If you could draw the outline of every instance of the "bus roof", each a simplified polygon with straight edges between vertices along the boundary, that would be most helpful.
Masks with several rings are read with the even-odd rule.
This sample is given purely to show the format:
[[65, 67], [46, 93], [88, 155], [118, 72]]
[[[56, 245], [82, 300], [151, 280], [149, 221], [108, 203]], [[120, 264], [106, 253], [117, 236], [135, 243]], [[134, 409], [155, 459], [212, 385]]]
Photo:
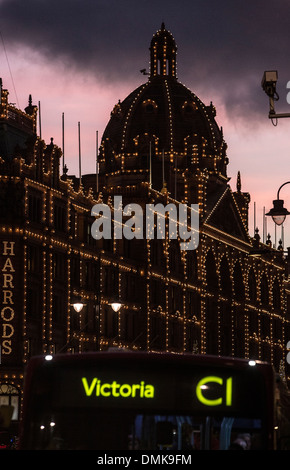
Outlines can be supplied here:
[[79, 365], [84, 364], [93, 365], [94, 363], [110, 361], [138, 363], [149, 362], [156, 364], [166, 364], [174, 366], [180, 364], [188, 365], [193, 364], [197, 364], [207, 366], [220, 366], [226, 368], [244, 369], [257, 366], [261, 369], [274, 372], [272, 365], [263, 361], [229, 357], [217, 356], [203, 354], [199, 355], [187, 353], [182, 354], [178, 354], [167, 352], [158, 353], [154, 352], [138, 351], [132, 351], [119, 348], [115, 348], [110, 350], [98, 352], [90, 352], [71, 354], [63, 353], [65, 354], [45, 355], [32, 357], [28, 363], [27, 369], [34, 368], [48, 362], [57, 366], [67, 366], [71, 364]]

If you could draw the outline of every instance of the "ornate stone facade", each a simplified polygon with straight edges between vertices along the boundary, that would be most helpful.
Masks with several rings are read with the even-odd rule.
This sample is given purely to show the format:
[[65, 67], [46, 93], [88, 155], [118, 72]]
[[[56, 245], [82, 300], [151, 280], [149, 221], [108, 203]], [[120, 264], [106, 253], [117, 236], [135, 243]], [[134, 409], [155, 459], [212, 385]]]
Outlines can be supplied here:
[[[290, 340], [287, 261], [282, 251], [260, 242], [259, 237], [251, 238], [248, 231], [249, 194], [242, 192], [240, 174], [234, 192], [230, 187], [227, 172], [228, 156], [222, 130], [217, 124], [215, 107], [211, 104], [206, 107], [198, 97], [177, 80], [176, 45], [170, 32], [163, 27], [153, 36], [150, 47], [151, 67], [147, 82], [114, 107], [100, 146], [98, 188], [95, 175], [84, 175], [81, 182], [76, 178], [60, 173], [61, 150], [51, 141], [48, 145], [38, 136], [36, 128], [37, 110], [31, 99], [24, 113], [8, 103], [8, 91], [1, 87], [0, 128], [0, 196], [1, 330], [2, 334], [0, 382], [14, 392], [2, 387], [0, 393], [15, 403], [21, 398], [24, 367], [31, 355], [64, 351], [72, 352], [102, 349], [115, 346], [134, 349], [226, 355], [271, 361], [277, 371], [289, 378], [289, 370], [286, 361], [286, 342]], [[170, 239], [167, 219], [163, 239], [94, 239], [91, 235], [92, 218], [91, 209], [97, 203], [106, 203], [114, 214], [113, 202], [116, 195], [122, 196], [124, 205], [134, 202], [143, 207], [147, 204], [199, 204], [200, 214], [199, 247], [195, 250], [181, 251], [179, 239]], [[80, 297], [86, 305], [78, 317], [72, 308], [74, 297]], [[122, 301], [122, 309], [116, 314], [109, 305], [114, 296]]]

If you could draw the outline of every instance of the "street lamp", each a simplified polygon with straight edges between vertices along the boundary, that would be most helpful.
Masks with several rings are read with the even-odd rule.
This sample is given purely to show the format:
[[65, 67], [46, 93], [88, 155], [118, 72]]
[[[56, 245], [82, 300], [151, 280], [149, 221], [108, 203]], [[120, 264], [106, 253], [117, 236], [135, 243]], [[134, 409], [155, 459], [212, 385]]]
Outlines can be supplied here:
[[72, 305], [73, 309], [74, 307], [75, 312], [80, 313], [82, 310], [85, 304], [82, 301], [82, 300], [81, 296], [76, 296], [75, 295], [74, 300], [71, 305]]
[[273, 206], [268, 213], [266, 213], [267, 216], [271, 216], [275, 224], [279, 226], [282, 225], [285, 220], [286, 216], [290, 214], [290, 213], [284, 206], [284, 200], [279, 199], [279, 194], [282, 187], [290, 183], [290, 181], [282, 184], [278, 190], [277, 195], [277, 199], [273, 201]]
[[[100, 350], [100, 309], [101, 305], [100, 300], [100, 293], [98, 293], [96, 298], [95, 311], [97, 323], [96, 327], [97, 333], [97, 350]], [[81, 297], [76, 297], [71, 305], [75, 311], [75, 312], [80, 313], [83, 309], [83, 308], [86, 304], [83, 303]], [[112, 301], [108, 303], [116, 314], [117, 313], [119, 312], [122, 306], [122, 302], [121, 301], [117, 299], [113, 299]], [[88, 324], [88, 321], [79, 331], [80, 334], [84, 331]], [[70, 341], [61, 349], [61, 350], [65, 348], [70, 342]]]
[[73, 307], [76, 312], [79, 313], [81, 312], [84, 306], [85, 305], [81, 302], [74, 302], [76, 303], [72, 304]]
[[118, 301], [112, 301], [110, 304], [112, 308], [114, 311], [115, 312], [117, 313], [120, 309], [122, 305], [122, 303]]

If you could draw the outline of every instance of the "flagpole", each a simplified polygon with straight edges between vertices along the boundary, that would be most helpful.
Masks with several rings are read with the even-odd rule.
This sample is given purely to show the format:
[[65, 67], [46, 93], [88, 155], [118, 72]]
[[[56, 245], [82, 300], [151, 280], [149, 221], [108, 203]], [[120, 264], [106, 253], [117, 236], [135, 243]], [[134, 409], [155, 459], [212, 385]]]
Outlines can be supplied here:
[[177, 193], [177, 154], [175, 157], [175, 199], [176, 201]]
[[39, 100], [38, 104], [39, 110], [39, 133], [40, 139], [42, 138], [42, 134], [41, 123], [41, 104]]
[[64, 113], [62, 113], [62, 145], [63, 161], [63, 174], [64, 172], [65, 163], [64, 152]]
[[151, 142], [150, 140], [149, 155], [149, 183], [151, 189], [152, 186], [152, 153], [151, 146]]
[[96, 188], [97, 194], [99, 191], [99, 172], [98, 155], [98, 131], [96, 131]]
[[80, 122], [78, 122], [78, 133], [79, 149], [79, 185], [81, 185], [81, 175], [82, 177], [81, 172], [81, 147], [80, 130]]
[[162, 164], [163, 180], [163, 187], [164, 185], [165, 180], [165, 176], [164, 161], [164, 150], [163, 148], [162, 155]]

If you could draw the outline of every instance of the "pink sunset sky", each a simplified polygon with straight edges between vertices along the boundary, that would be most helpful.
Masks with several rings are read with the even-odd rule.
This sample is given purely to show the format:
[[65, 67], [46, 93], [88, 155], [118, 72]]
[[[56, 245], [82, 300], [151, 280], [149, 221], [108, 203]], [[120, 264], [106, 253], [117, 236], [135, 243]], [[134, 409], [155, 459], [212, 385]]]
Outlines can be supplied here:
[[[275, 127], [268, 118], [268, 98], [260, 86], [264, 70], [278, 70], [278, 91], [280, 98], [276, 103], [276, 112], [290, 112], [290, 106], [287, 102], [287, 83], [290, 78], [289, 56], [290, 36], [289, 28], [290, 6], [285, 0], [274, 2], [257, 0], [253, 2], [204, 0], [172, 2], [158, 1], [84, 1], [28, 0], [0, 0], [0, 74], [4, 88], [8, 89], [10, 101], [23, 110], [27, 105], [31, 93], [34, 105], [41, 103], [41, 121], [42, 137], [48, 144], [51, 137], [62, 148], [62, 112], [65, 119], [65, 161], [70, 173], [78, 175], [78, 121], [81, 127], [82, 174], [95, 172], [96, 146], [96, 131], [100, 140], [114, 106], [148, 78], [140, 73], [141, 68], [149, 68], [149, 47], [152, 36], [163, 22], [174, 36], [178, 47], [177, 64], [178, 79], [191, 90], [207, 105], [212, 101], [217, 110], [216, 121], [222, 128], [228, 147], [230, 185], [235, 191], [237, 171], [241, 172], [242, 190], [251, 194], [249, 234], [254, 235], [254, 201], [256, 205], [256, 222], [263, 237], [263, 209], [269, 210], [281, 184], [290, 179], [290, 119], [280, 119]], [[285, 205], [290, 211], [290, 185], [282, 189], [279, 197], [285, 200]], [[286, 220], [284, 225], [285, 247], [290, 245], [290, 222]], [[274, 224], [267, 216], [267, 231], [274, 241]], [[277, 232], [277, 242], [281, 236], [280, 228]]]

